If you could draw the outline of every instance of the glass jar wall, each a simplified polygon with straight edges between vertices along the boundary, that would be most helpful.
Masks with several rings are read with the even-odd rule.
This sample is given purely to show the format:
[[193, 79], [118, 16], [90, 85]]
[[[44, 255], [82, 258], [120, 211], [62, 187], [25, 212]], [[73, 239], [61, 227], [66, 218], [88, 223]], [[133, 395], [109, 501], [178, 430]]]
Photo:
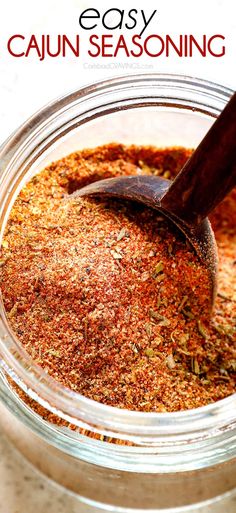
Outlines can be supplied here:
[[[236, 486], [236, 397], [232, 396], [219, 402], [199, 409], [176, 413], [143, 413], [121, 410], [97, 403], [64, 388], [35, 365], [21, 347], [11, 330], [1, 304], [0, 334], [1, 376], [1, 424], [8, 436], [19, 450], [42, 472], [94, 505], [106, 505], [111, 511], [146, 510], [158, 511], [191, 510], [194, 505], [207, 501], [213, 502], [219, 497], [232, 491]], [[129, 144], [152, 144], [158, 146], [177, 146], [196, 147], [233, 92], [216, 84], [186, 77], [153, 74], [122, 77], [91, 85], [57, 100], [36, 114], [16, 131], [0, 149], [1, 178], [0, 193], [2, 235], [14, 200], [24, 184], [47, 164], [79, 149], [114, 142]], [[28, 396], [54, 414], [58, 420], [63, 419], [76, 426], [75, 430], [48, 422], [23, 402], [11, 384], [16, 383]], [[98, 436], [93, 438], [88, 433]]]

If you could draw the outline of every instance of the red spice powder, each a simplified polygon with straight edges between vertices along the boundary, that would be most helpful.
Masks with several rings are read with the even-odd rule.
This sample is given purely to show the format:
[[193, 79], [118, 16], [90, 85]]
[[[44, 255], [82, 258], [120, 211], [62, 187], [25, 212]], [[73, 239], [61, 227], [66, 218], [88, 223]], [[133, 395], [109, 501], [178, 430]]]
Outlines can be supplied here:
[[103, 201], [85, 198], [63, 201], [67, 195], [88, 183], [102, 178], [132, 174], [152, 174], [173, 178], [191, 154], [190, 150], [170, 148], [163, 150], [152, 147], [141, 147], [110, 144], [102, 147], [77, 152], [49, 166], [30, 181], [21, 192], [14, 205], [6, 229], [2, 246], [1, 267], [1, 289], [8, 318], [16, 334], [31, 357], [51, 375], [67, 387], [105, 404], [139, 411], [174, 411], [202, 406], [227, 396], [235, 391], [235, 343], [236, 305], [235, 252], [236, 195], [234, 191], [218, 208], [212, 217], [220, 257], [219, 290], [213, 317], [209, 320], [209, 294], [207, 273], [188, 243], [170, 223], [156, 212], [141, 205], [109, 200]]

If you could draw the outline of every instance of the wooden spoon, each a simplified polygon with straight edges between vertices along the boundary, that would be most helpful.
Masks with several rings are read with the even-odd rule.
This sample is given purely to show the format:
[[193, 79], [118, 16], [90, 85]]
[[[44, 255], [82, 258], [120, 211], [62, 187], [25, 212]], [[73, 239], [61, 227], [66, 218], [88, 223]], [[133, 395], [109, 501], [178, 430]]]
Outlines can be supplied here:
[[86, 196], [113, 197], [140, 202], [159, 211], [170, 219], [185, 235], [194, 248], [198, 256], [205, 264], [210, 276], [212, 299], [213, 304], [216, 293], [217, 278], [217, 249], [214, 235], [209, 221], [206, 216], [217, 206], [236, 184], [236, 93], [235, 93], [192, 155], [173, 182], [160, 177], [146, 175], [111, 178], [95, 182], [76, 191], [69, 197], [77, 197]]

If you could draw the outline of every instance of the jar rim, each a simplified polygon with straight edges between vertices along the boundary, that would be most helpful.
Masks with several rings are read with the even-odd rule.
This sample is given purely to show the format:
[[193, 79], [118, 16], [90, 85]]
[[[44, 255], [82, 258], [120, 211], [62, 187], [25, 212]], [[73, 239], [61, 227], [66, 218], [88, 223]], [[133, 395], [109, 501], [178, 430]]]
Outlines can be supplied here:
[[[118, 432], [120, 438], [128, 438], [139, 442], [148, 441], [155, 441], [157, 437], [164, 439], [176, 435], [180, 440], [184, 433], [185, 439], [187, 435], [191, 439], [201, 436], [201, 438], [208, 437], [210, 432], [227, 426], [231, 428], [236, 419], [236, 394], [211, 404], [198, 408], [184, 411], [163, 413], [149, 412], [139, 412], [121, 409], [99, 403], [65, 387], [51, 377], [31, 359], [25, 350], [21, 347], [9, 325], [3, 305], [1, 303], [0, 316], [0, 353], [1, 357], [0, 366], [24, 391], [40, 404], [67, 421], [81, 427], [88, 429], [92, 426], [94, 431], [116, 437]], [[190, 108], [194, 108], [194, 102], [200, 110], [200, 105], [208, 106], [208, 113], [217, 114], [227, 101], [234, 91], [219, 84], [192, 77], [168, 74], [150, 73], [119, 76], [94, 83], [60, 97], [44, 107], [25, 122], [19, 129], [14, 132], [0, 148], [0, 160], [2, 172], [1, 186], [8, 179], [12, 166], [22, 150], [22, 146], [34, 139], [36, 134], [55, 118], [60, 113], [64, 112], [69, 106], [78, 102], [85, 107], [86, 103], [94, 99], [101, 103], [103, 97], [109, 93], [122, 92], [131, 86], [133, 93], [140, 88], [150, 87], [154, 96], [160, 94], [159, 87], [166, 90], [165, 102], [170, 98], [170, 90], [172, 90], [171, 102], [179, 98], [183, 99], [187, 96], [190, 103]], [[1, 207], [1, 219], [5, 217], [5, 205], [3, 200]], [[200, 97], [197, 103], [194, 99], [198, 93]], [[2, 234], [5, 227], [3, 221]], [[205, 99], [205, 105], [201, 98]]]

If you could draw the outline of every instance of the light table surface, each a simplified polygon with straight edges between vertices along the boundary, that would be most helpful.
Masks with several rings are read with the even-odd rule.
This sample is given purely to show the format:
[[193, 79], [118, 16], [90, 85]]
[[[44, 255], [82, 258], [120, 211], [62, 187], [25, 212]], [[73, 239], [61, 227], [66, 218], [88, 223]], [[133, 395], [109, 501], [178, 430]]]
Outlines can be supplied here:
[[[62, 488], [56, 485], [40, 474], [24, 459], [18, 453], [6, 439], [0, 430], [0, 513], [101, 513], [106, 513], [105, 510], [96, 510], [78, 501], [75, 497], [68, 493]], [[226, 499], [222, 502], [214, 505], [196, 509], [193, 513], [236, 513], [236, 492], [233, 497]]]

